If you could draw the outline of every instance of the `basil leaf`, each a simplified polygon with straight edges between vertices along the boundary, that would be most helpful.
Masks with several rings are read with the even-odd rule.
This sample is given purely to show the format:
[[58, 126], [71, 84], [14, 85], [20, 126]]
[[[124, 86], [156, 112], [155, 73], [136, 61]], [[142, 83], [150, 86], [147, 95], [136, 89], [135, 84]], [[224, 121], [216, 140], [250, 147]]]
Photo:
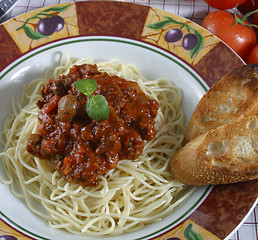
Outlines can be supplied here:
[[87, 102], [85, 107], [86, 109], [86, 111], [89, 117], [95, 120], [107, 120], [109, 116], [109, 108], [108, 103], [104, 96], [102, 95], [94, 95], [87, 99]]
[[97, 84], [96, 80], [92, 79], [82, 79], [74, 82], [75, 85], [78, 90], [83, 93], [89, 97], [87, 100], [85, 108], [87, 113], [89, 117], [95, 120], [107, 120], [109, 116], [109, 108], [108, 103], [103, 95], [96, 95], [92, 96], [93, 92], [97, 89]]
[[74, 83], [77, 89], [81, 92], [88, 96], [91, 96], [93, 93], [97, 88], [97, 84], [96, 80], [92, 79], [80, 79], [82, 80], [78, 80], [75, 82]]

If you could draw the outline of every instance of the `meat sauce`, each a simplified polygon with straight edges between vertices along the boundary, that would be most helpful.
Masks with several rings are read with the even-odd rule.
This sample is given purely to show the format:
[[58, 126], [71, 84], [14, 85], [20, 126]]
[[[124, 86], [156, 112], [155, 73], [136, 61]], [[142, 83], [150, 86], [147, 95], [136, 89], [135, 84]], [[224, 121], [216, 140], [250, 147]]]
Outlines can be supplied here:
[[[156, 132], [154, 126], [159, 105], [156, 100], [151, 100], [142, 92], [137, 83], [123, 79], [117, 76], [110, 76], [106, 73], [100, 73], [96, 65], [83, 64], [78, 66], [76, 65], [71, 68], [68, 75], [60, 75], [57, 80], [50, 79], [46, 85], [42, 87], [40, 91], [42, 98], [36, 103], [40, 110], [38, 117], [39, 121], [38, 133], [30, 136], [27, 143], [27, 151], [31, 154], [42, 159], [53, 160], [56, 168], [68, 182], [76, 181], [82, 186], [97, 185], [99, 175], [103, 175], [116, 166], [119, 160], [126, 159], [134, 160], [142, 153], [144, 146], [144, 141], [149, 141], [155, 137]], [[94, 120], [89, 117], [85, 110], [85, 105], [88, 97], [77, 89], [73, 83], [78, 80], [87, 78], [90, 79], [95, 79], [97, 83], [97, 88], [92, 95], [101, 94], [106, 98], [109, 106], [109, 118], [106, 120]]]

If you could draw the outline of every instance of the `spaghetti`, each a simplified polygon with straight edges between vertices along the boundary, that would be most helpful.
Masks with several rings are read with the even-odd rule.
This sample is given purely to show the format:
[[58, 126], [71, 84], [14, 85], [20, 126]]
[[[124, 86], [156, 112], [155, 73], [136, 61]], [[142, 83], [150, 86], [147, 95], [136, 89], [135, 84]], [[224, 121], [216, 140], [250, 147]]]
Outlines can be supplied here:
[[[39, 110], [36, 105], [37, 100], [41, 97], [39, 91], [52, 75], [55, 79], [61, 74], [67, 74], [72, 65], [79, 65], [84, 63], [93, 64], [93, 60], [89, 58], [71, 60], [68, 54], [64, 54], [61, 58], [59, 67], [46, 70], [45, 78], [32, 81], [23, 91], [21, 103], [16, 104], [12, 102], [13, 114], [6, 119], [1, 137], [1, 144], [5, 147], [0, 155], [6, 176], [0, 176], [0, 182], [10, 185], [10, 189], [14, 196], [24, 199], [29, 209], [34, 213], [47, 220], [51, 227], [65, 229], [74, 234], [85, 234], [94, 236], [109, 235], [115, 235], [140, 229], [146, 224], [158, 221], [172, 212], [177, 206], [191, 195], [195, 189], [174, 181], [168, 169], [169, 160], [181, 145], [185, 128], [183, 121], [183, 111], [181, 107], [182, 94], [181, 90], [166, 79], [159, 79], [151, 81], [144, 78], [132, 64], [123, 64], [117, 60], [97, 63], [99, 71], [118, 76], [130, 81], [136, 81], [144, 93], [151, 99], [156, 99], [160, 106], [156, 119], [156, 137], [145, 144], [142, 155], [135, 160], [120, 160], [116, 167], [103, 176], [99, 177], [98, 185], [84, 187], [75, 182], [71, 183], [67, 182], [55, 168], [52, 162], [38, 159], [29, 154], [26, 150], [27, 140], [32, 133], [37, 133], [38, 117]], [[42, 208], [37, 207], [39, 202]]]

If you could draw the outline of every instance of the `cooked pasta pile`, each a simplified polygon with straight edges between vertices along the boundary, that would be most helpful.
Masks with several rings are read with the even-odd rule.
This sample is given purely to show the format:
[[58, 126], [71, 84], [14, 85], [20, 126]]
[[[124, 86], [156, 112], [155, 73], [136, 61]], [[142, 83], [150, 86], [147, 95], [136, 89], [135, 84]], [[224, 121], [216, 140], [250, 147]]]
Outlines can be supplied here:
[[[123, 64], [118, 60], [97, 63], [100, 72], [106, 72], [111, 75], [116, 75], [131, 81], [137, 81], [141, 89], [149, 98], [158, 100], [160, 107], [156, 120], [156, 126], [157, 132], [156, 137], [145, 145], [142, 155], [137, 160], [121, 160], [116, 167], [108, 172], [105, 176], [101, 176], [97, 186], [82, 187], [75, 182], [69, 184], [54, 167], [52, 162], [34, 157], [26, 151], [27, 140], [31, 134], [37, 132], [39, 110], [35, 103], [41, 96], [39, 92], [42, 85], [47, 83], [48, 79], [52, 77], [56, 80], [59, 75], [68, 73], [69, 67], [74, 64], [93, 63], [91, 58], [72, 60], [67, 53], [62, 55], [60, 62], [60, 66], [46, 70], [45, 78], [32, 81], [23, 91], [21, 103], [12, 103], [13, 114], [6, 119], [0, 141], [4, 148], [0, 156], [6, 176], [0, 176], [0, 182], [10, 185], [10, 190], [16, 197], [24, 199], [29, 209], [34, 213], [47, 220], [51, 227], [65, 229], [74, 234], [84, 234], [96, 236], [105, 235], [115, 235], [140, 229], [146, 224], [158, 221], [172, 212], [179, 204], [190, 196], [195, 189], [191, 187], [187, 187], [173, 179], [168, 169], [168, 165], [172, 156], [181, 145], [185, 128], [183, 118], [184, 114], [181, 106], [182, 94], [181, 90], [166, 79], [148, 80], [141, 75], [133, 64]], [[38, 208], [40, 202], [42, 208]]]

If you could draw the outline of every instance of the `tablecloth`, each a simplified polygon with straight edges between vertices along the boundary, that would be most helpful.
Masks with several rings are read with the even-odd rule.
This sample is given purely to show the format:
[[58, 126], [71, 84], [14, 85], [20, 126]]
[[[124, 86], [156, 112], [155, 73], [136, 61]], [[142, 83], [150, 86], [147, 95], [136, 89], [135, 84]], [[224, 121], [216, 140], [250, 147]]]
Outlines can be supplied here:
[[[125, 2], [129, 2], [139, 4], [156, 7], [187, 18], [199, 24], [200, 24], [203, 18], [210, 12], [217, 10], [210, 7], [202, 0], [124, 0]], [[239, 229], [237, 230], [228, 237], [227, 240], [258, 240], [258, 206], [257, 204], [247, 217], [243, 221]], [[18, 0], [13, 7], [4, 18], [1, 19], [1, 23], [26, 12], [34, 10], [39, 8], [62, 3], [71, 2], [75, 2], [70, 0], [41, 0], [43, 1], [35, 0]]]

